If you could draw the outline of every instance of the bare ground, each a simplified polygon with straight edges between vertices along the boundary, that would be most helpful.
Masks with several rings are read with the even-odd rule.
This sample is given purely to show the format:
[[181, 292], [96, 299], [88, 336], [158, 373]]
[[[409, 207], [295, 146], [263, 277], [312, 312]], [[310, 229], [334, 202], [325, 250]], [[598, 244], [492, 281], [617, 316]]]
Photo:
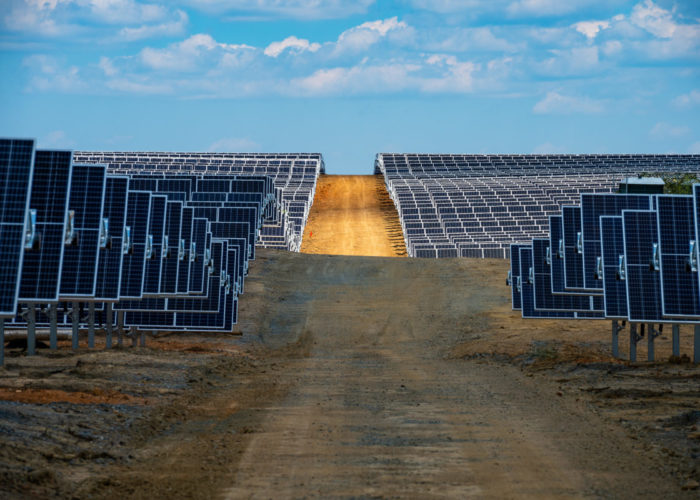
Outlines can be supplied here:
[[[252, 266], [241, 308], [241, 335], [213, 336], [178, 335], [151, 339], [147, 348], [47, 353], [29, 359], [13, 349], [0, 376], [0, 491], [4, 498], [65, 496], [80, 498], [431, 498], [435, 497], [520, 498], [697, 498], [700, 475], [700, 369], [687, 363], [630, 363], [610, 359], [608, 322], [524, 321], [508, 307], [508, 289], [502, 284], [507, 262], [494, 260], [445, 259], [435, 261], [293, 254], [263, 250]], [[658, 359], [669, 359], [670, 339], [657, 339]], [[682, 352], [690, 353], [690, 334], [683, 330]]]
[[393, 257], [406, 256], [406, 250], [399, 218], [394, 205], [386, 190], [383, 176], [373, 175], [321, 175], [318, 180], [316, 193], [303, 236], [302, 253], [336, 255], [378, 256]]

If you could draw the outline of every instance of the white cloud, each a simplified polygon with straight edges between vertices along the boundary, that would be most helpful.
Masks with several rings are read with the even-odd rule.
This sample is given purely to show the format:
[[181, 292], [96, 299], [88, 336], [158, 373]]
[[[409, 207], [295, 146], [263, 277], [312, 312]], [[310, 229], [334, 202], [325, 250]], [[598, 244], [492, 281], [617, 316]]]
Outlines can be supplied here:
[[260, 145], [256, 142], [248, 138], [232, 137], [228, 138], [223, 138], [218, 140], [211, 144], [207, 150], [210, 152], [222, 152], [226, 153], [231, 152], [254, 152], [260, 150]]
[[185, 0], [185, 2], [193, 7], [209, 12], [226, 13], [249, 13], [278, 18], [317, 19], [343, 18], [352, 15], [365, 13], [368, 7], [376, 1], [374, 0], [249, 0]]
[[558, 77], [576, 75], [589, 75], [599, 68], [599, 50], [597, 46], [588, 46], [586, 47], [575, 47], [567, 50], [553, 49], [550, 51], [554, 56], [535, 63], [532, 67], [544, 75]]
[[694, 89], [687, 94], [683, 94], [677, 97], [673, 100], [673, 104], [679, 107], [684, 108], [692, 107], [692, 106], [700, 104], [700, 90]]
[[506, 11], [513, 16], [530, 16], [539, 17], [568, 14], [577, 10], [582, 7], [595, 3], [595, 0], [516, 0], [509, 4]]
[[[419, 9], [427, 10], [442, 13], [452, 13], [483, 7], [489, 3], [482, 0], [410, 0], [410, 3], [415, 7]], [[491, 0], [491, 3], [499, 3], [499, 0]], [[500, 3], [504, 3], [504, 1], [500, 1]]]
[[647, 0], [636, 5], [633, 9], [630, 18], [631, 22], [653, 34], [654, 36], [662, 38], [671, 38], [677, 27], [676, 23], [673, 21], [671, 12], [660, 7], [651, 0]]
[[122, 77], [109, 80], [105, 83], [105, 87], [110, 90], [120, 93], [146, 95], [165, 95], [174, 93], [171, 85], [167, 83], [158, 83], [148, 81], [138, 77], [132, 76], [128, 77]]
[[690, 132], [689, 128], [685, 126], [675, 126], [665, 122], [657, 122], [654, 126], [649, 133], [650, 135], [658, 138], [677, 137], [685, 135]]
[[607, 21], [582, 21], [584, 22], [579, 22], [573, 25], [574, 28], [585, 36], [590, 40], [595, 39], [599, 32], [610, 27], [610, 23]]
[[376, 64], [361, 63], [351, 67], [341, 67], [317, 70], [309, 76], [292, 80], [292, 84], [302, 95], [315, 96], [325, 95], [398, 92], [405, 91], [417, 91], [423, 93], [467, 93], [473, 90], [475, 82], [474, 75], [479, 68], [473, 62], [461, 62], [454, 55], [434, 54], [422, 61], [408, 62], [391, 62]]
[[2, 17], [3, 25], [10, 31], [22, 33], [32, 33], [51, 37], [90, 33], [104, 39], [104, 30], [97, 29], [107, 25], [121, 27], [118, 31], [121, 40], [132, 40], [155, 36], [169, 35], [181, 33], [187, 21], [187, 15], [181, 10], [173, 11], [164, 5], [153, 3], [146, 3], [135, 0], [3, 0], [6, 7], [0, 10], [6, 14]]
[[398, 21], [397, 17], [387, 19], [383, 20], [370, 21], [349, 29], [340, 34], [334, 48], [334, 54], [352, 52], [359, 52], [364, 51], [384, 38], [394, 33], [410, 29], [404, 21]]
[[73, 65], [69, 66], [58, 60], [48, 55], [37, 54], [28, 57], [23, 60], [23, 66], [28, 67], [32, 73], [28, 89], [50, 92], [75, 93], [85, 90], [87, 86], [86, 82], [83, 80], [78, 67]]
[[266, 47], [264, 51], [265, 55], [275, 58], [288, 49], [293, 53], [299, 54], [306, 51], [313, 52], [317, 52], [322, 46], [318, 43], [310, 43], [309, 40], [304, 39], [300, 39], [294, 36], [290, 36], [280, 42], [273, 42]]
[[210, 70], [221, 64], [228, 67], [237, 66], [246, 55], [256, 51], [253, 47], [246, 45], [227, 44], [216, 42], [209, 34], [195, 34], [181, 42], [172, 44], [163, 49], [158, 49], [147, 47], [140, 52], [140, 59], [145, 66], [157, 70], [184, 71], [191, 71], [201, 68]]
[[428, 30], [419, 33], [419, 43], [424, 50], [458, 52], [472, 52], [476, 51], [491, 52], [515, 52], [524, 48], [525, 43], [516, 36], [514, 41], [510, 41], [504, 37], [496, 35], [492, 27], [479, 27], [475, 28], [451, 28], [436, 30]]
[[592, 114], [604, 112], [604, 107], [601, 101], [585, 97], [566, 96], [554, 91], [550, 91], [544, 98], [535, 104], [533, 111], [538, 114], [576, 114], [580, 113], [587, 114]]
[[616, 55], [622, 51], [623, 46], [621, 42], [617, 40], [612, 40], [606, 42], [601, 48], [601, 50], [605, 55], [610, 57]]
[[416, 70], [420, 67], [406, 64], [394, 63], [395, 64], [371, 65], [360, 65], [348, 68], [342, 67], [318, 70], [306, 77], [293, 79], [291, 83], [301, 94], [313, 96], [327, 95], [345, 93], [374, 93], [378, 91], [400, 91], [408, 88], [410, 73]]
[[153, 25], [145, 24], [138, 27], [125, 27], [118, 31], [118, 37], [127, 41], [131, 41], [156, 37], [171, 36], [181, 34], [185, 31], [186, 26], [188, 22], [188, 15], [183, 11], [177, 10], [177, 19], [172, 21]]
[[117, 74], [118, 70], [111, 59], [103, 56], [98, 63], [98, 67], [104, 72], [105, 76], [111, 77]]

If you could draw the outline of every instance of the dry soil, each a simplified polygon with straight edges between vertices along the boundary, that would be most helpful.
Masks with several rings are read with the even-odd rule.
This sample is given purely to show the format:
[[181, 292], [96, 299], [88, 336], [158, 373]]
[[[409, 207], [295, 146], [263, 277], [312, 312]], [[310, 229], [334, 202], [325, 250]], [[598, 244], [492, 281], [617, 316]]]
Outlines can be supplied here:
[[406, 255], [405, 245], [398, 215], [385, 187], [383, 176], [368, 175], [356, 176], [321, 175], [318, 180], [317, 190], [304, 233], [301, 253], [339, 255], [378, 256], [397, 257]]

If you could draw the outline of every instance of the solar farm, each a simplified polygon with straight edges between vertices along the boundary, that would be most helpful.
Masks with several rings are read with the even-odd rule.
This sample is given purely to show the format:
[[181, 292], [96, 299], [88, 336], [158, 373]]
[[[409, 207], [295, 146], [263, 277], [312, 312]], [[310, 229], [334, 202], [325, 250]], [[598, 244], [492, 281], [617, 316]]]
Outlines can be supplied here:
[[[373, 174], [350, 180], [328, 174], [321, 153], [94, 152], [38, 149], [31, 139], [0, 139], [0, 414], [0, 470], [9, 496], [121, 497], [126, 496], [223, 497], [296, 497], [313, 483], [316, 497], [414, 497], [418, 487], [436, 497], [570, 497], [586, 492], [599, 497], [692, 498], [700, 475], [698, 439], [700, 338], [700, 182], [686, 194], [665, 194], [659, 177], [700, 176], [700, 155], [482, 155], [378, 153]], [[563, 443], [579, 454], [561, 461]]]

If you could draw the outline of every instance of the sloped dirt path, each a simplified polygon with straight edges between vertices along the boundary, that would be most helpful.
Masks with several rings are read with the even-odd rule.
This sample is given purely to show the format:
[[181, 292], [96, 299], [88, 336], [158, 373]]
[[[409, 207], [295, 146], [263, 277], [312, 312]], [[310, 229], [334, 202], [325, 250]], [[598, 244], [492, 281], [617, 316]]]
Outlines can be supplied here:
[[340, 255], [377, 256], [393, 257], [406, 255], [405, 244], [397, 212], [386, 190], [382, 176], [369, 175], [359, 176], [324, 175], [319, 178], [315, 198], [304, 233], [301, 253]]

